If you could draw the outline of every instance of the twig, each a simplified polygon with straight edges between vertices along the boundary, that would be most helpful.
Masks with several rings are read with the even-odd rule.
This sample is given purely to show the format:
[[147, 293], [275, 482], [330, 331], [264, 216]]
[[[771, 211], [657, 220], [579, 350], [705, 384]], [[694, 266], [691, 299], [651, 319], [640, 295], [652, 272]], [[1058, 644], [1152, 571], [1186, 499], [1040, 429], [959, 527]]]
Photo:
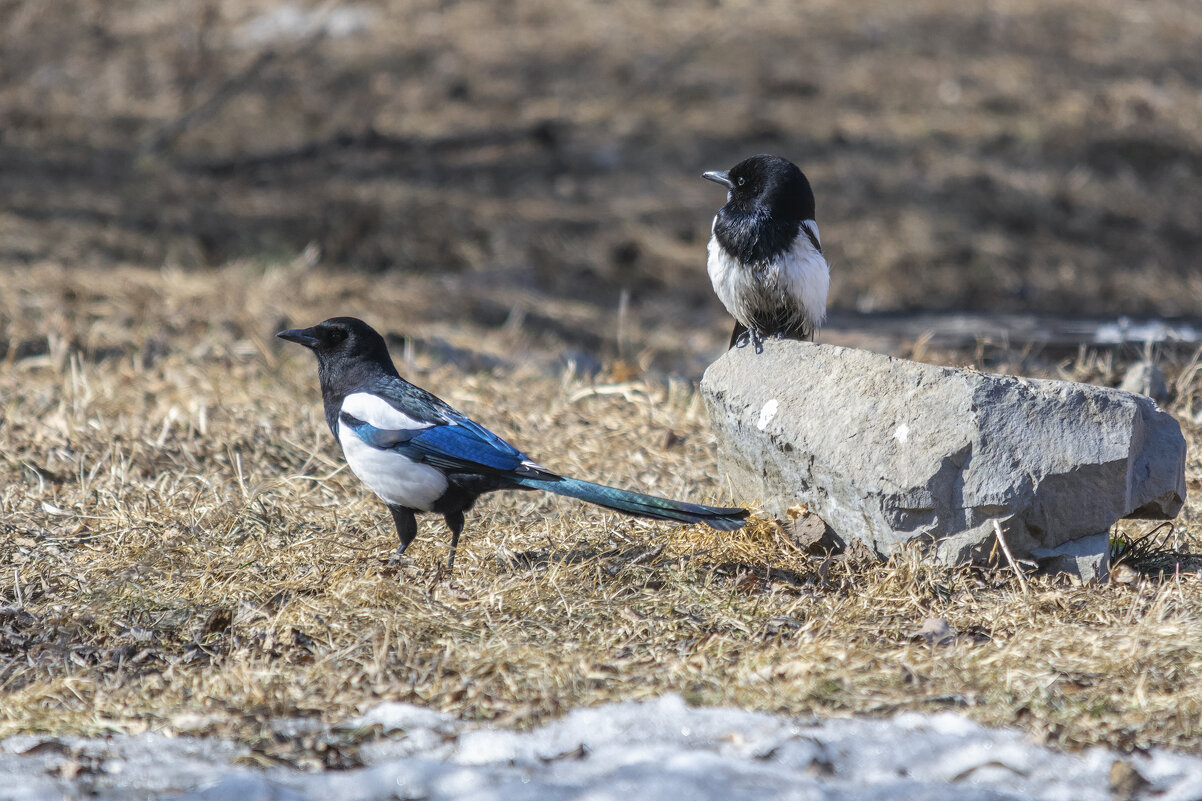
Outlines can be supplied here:
[[25, 605], [20, 579], [19, 568], [15, 567], [13, 568], [14, 576], [15, 594], [18, 605], [21, 609], [24, 609]]
[[994, 518], [993, 523], [997, 540], [1010, 565], [1018, 579], [1024, 596], [1028, 595], [1028, 587], [1026, 578], [1013, 556], [1005, 539], [1000, 522]]
[[141, 154], [156, 155], [168, 149], [182, 135], [213, 117], [233, 99], [254, 83], [264, 68], [278, 59], [293, 56], [307, 51], [326, 34], [325, 22], [340, 0], [328, 0], [325, 4], [317, 9], [310, 24], [310, 30], [289, 46], [265, 48], [258, 53], [251, 63], [225, 81], [203, 102], [161, 126], [142, 141], [140, 149]]
[[244, 69], [224, 82], [207, 100], [163, 125], [143, 141], [140, 150], [146, 154], [157, 154], [165, 150], [186, 132], [212, 117], [232, 99], [254, 82], [263, 68], [276, 59], [279, 55], [276, 50], [270, 49], [262, 52]]

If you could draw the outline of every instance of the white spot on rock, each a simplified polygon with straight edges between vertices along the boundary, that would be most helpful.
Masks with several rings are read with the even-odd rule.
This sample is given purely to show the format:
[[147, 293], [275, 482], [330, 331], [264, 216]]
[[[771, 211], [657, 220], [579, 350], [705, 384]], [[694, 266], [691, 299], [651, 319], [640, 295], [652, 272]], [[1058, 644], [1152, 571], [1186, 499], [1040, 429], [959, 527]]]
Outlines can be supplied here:
[[761, 410], [757, 424], [757, 429], [763, 431], [775, 416], [778, 409], [778, 401], [775, 399], [770, 399], [764, 405]]
[[909, 431], [908, 425], [903, 423], [897, 427], [893, 435], [893, 438], [903, 444], [907, 442]]

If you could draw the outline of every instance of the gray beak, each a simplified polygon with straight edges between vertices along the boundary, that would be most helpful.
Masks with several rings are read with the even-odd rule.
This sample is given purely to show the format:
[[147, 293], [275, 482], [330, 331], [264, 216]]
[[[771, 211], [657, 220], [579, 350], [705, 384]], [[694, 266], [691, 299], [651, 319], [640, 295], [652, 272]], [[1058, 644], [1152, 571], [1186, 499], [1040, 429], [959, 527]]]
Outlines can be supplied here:
[[728, 171], [709, 171], [703, 173], [701, 177], [706, 179], [723, 185], [729, 189], [733, 189], [734, 185], [729, 176]]
[[279, 332], [276, 336], [282, 339], [300, 344], [310, 349], [315, 349], [318, 344], [318, 341], [312, 328], [305, 329], [291, 329]]

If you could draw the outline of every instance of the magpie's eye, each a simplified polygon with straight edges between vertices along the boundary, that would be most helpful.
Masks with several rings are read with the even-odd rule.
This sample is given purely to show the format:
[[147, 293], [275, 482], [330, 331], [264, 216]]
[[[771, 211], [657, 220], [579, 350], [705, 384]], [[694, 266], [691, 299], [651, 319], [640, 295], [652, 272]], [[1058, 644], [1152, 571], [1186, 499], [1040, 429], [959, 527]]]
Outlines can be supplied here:
[[745, 183], [745, 177], [741, 176], [737, 178], [737, 184], [742, 187]]
[[347, 334], [345, 330], [338, 328], [327, 330], [326, 336], [327, 340], [332, 344], [341, 342], [346, 339]]

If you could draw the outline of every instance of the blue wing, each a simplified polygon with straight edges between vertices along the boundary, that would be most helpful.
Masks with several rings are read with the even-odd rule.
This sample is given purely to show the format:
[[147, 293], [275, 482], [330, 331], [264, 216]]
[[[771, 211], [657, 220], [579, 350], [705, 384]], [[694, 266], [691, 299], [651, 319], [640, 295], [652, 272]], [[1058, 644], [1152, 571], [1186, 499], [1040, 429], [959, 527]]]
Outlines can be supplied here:
[[526, 455], [487, 429], [461, 414], [433, 395], [398, 378], [374, 385], [370, 390], [412, 419], [432, 424], [429, 428], [398, 430], [381, 429], [344, 413], [340, 417], [343, 423], [351, 427], [360, 439], [373, 447], [394, 450], [410, 458], [445, 470], [487, 473], [530, 477], [555, 475], [533, 465]]
[[467, 418], [457, 414], [451, 422], [420, 431], [401, 447], [412, 458], [417, 458], [431, 465], [454, 470], [488, 468], [492, 471], [528, 474], [532, 472], [526, 464], [529, 460], [524, 454], [496, 435]]

